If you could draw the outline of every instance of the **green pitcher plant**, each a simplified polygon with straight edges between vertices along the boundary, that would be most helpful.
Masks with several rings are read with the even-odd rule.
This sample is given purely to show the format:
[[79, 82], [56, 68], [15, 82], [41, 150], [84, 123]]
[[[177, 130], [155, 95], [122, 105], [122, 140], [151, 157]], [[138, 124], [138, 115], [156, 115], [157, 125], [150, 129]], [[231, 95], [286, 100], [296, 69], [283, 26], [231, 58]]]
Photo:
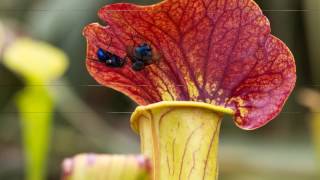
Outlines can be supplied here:
[[26, 180], [42, 180], [46, 179], [46, 167], [50, 138], [50, 130], [53, 113], [54, 103], [47, 88], [52, 80], [56, 79], [63, 75], [68, 65], [68, 60], [65, 54], [60, 50], [47, 43], [34, 40], [30, 38], [22, 37], [14, 40], [5, 50], [3, 56], [3, 63], [10, 69], [17, 74], [24, 80], [25, 88], [16, 94], [16, 103], [20, 114], [24, 147], [26, 167]]
[[131, 117], [131, 126], [140, 136], [142, 154], [150, 158], [152, 167], [152, 180], [160, 180], [197, 179], [209, 180], [218, 179], [218, 153], [220, 125], [224, 115], [230, 115], [234, 117], [235, 124], [240, 128], [246, 130], [252, 130], [262, 127], [278, 115], [294, 87], [296, 80], [296, 70], [294, 58], [287, 46], [280, 40], [271, 34], [270, 24], [267, 18], [256, 3], [252, 0], [165, 0], [157, 4], [145, 6], [126, 3], [106, 5], [99, 10], [98, 15], [105, 22], [105, 27], [95, 22], [86, 26], [83, 33], [87, 40], [87, 50], [86, 65], [89, 72], [96, 81], [103, 85], [124, 93], [139, 105]]

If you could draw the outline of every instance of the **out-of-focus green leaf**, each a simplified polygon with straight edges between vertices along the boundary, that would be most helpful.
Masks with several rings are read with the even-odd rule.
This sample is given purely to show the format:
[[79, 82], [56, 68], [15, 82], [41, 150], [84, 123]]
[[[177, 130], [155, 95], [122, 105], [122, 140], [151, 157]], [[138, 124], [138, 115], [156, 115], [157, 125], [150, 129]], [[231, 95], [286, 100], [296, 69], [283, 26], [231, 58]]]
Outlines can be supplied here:
[[82, 154], [70, 159], [66, 159], [63, 163], [63, 180], [149, 180], [150, 178], [151, 169], [149, 160], [143, 156], [139, 155], [136, 156], [132, 155], [124, 156], [126, 155], [104, 155], [86, 154]]

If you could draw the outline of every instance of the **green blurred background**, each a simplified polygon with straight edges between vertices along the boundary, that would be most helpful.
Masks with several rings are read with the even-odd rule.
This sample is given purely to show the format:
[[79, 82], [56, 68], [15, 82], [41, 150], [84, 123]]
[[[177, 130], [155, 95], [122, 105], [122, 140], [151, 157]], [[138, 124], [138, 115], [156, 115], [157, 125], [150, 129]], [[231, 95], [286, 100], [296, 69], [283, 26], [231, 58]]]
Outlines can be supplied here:
[[[48, 165], [48, 179], [59, 179], [61, 172], [60, 165], [63, 159], [83, 152], [112, 153], [139, 153], [138, 137], [129, 128], [129, 118], [136, 105], [125, 96], [110, 89], [98, 85], [88, 74], [85, 65], [85, 57], [86, 43], [82, 35], [82, 28], [89, 23], [99, 21], [96, 12], [103, 5], [121, 1], [101, 0], [0, 0], [0, 21], [4, 21], [19, 33], [48, 42], [62, 49], [70, 57], [70, 67], [64, 77], [47, 85], [53, 95], [56, 104], [54, 113]], [[273, 34], [280, 38], [289, 46], [296, 58], [298, 77], [297, 86], [281, 114], [273, 121], [266, 126], [258, 130], [249, 132], [238, 129], [229, 117], [224, 119], [222, 127], [220, 154], [220, 179], [225, 180], [310, 180], [317, 180], [316, 157], [310, 131], [310, 111], [299, 104], [297, 98], [299, 90], [306, 87], [314, 89], [320, 89], [320, 61], [318, 60], [320, 44], [320, 0], [257, 0], [257, 2], [265, 12], [271, 22]], [[9, 180], [24, 179], [24, 161], [22, 147], [21, 129], [18, 111], [13, 99], [14, 93], [25, 85], [11, 72], [0, 64], [0, 179]], [[150, 4], [155, 1], [139, 0], [135, 1], [127, 0], [121, 2], [135, 2], [141, 4]]]

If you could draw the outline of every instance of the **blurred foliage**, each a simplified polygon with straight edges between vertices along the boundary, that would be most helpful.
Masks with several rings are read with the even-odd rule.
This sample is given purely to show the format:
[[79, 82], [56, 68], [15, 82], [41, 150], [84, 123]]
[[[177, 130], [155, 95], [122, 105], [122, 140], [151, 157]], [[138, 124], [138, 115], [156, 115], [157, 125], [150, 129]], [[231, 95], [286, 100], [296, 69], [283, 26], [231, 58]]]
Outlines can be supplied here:
[[[110, 89], [99, 86], [88, 74], [84, 62], [86, 44], [82, 34], [83, 27], [88, 23], [100, 21], [97, 16], [97, 11], [102, 5], [121, 1], [75, 0], [0, 0], [0, 18], [14, 23], [21, 34], [28, 35], [48, 42], [62, 49], [70, 58], [70, 67], [63, 80], [52, 83], [48, 87], [55, 96], [53, 100], [58, 102], [54, 117], [55, 121], [52, 130], [52, 137], [48, 172], [51, 179], [58, 179], [60, 175], [60, 164], [64, 158], [83, 152], [112, 153], [128, 152], [134, 153], [139, 151], [137, 137], [129, 128], [129, 122], [130, 112], [136, 107], [127, 97]], [[224, 119], [222, 126], [221, 133], [221, 179], [226, 180], [231, 179], [270, 179], [274, 180], [297, 179], [315, 179], [315, 166], [313, 150], [310, 138], [308, 113], [307, 109], [297, 104], [296, 90], [289, 100], [280, 116], [265, 127], [256, 131], [248, 132], [237, 129], [229, 117]], [[319, 90], [320, 85], [319, 62], [319, 46], [320, 38], [318, 34], [320, 23], [320, 6], [318, 0], [256, 0], [270, 19], [273, 33], [288, 44], [296, 58], [298, 77], [297, 90], [304, 86]], [[19, 83], [16, 77], [0, 66], [0, 113], [0, 179], [23, 179], [23, 161], [19, 125], [19, 120], [14, 103], [10, 98], [9, 94], [13, 94]], [[122, 2], [138, 2], [142, 4], [150, 4], [155, 1], [139, 0], [122, 0]]]
[[23, 83], [14, 73], [7, 69], [7, 67], [6, 67], [1, 64], [0, 65], [0, 85], [1, 89], [0, 104], [0, 109], [3, 109], [4, 107], [8, 102], [14, 95], [15, 93], [21, 89], [22, 89], [23, 85]]
[[309, 124], [311, 132], [313, 142], [315, 151], [316, 153], [318, 171], [317, 171], [319, 178], [320, 176], [320, 130], [319, 132], [320, 126], [320, 92], [312, 89], [303, 89], [299, 91], [299, 93], [298, 98], [299, 102], [310, 110], [310, 114], [309, 116], [310, 120]]

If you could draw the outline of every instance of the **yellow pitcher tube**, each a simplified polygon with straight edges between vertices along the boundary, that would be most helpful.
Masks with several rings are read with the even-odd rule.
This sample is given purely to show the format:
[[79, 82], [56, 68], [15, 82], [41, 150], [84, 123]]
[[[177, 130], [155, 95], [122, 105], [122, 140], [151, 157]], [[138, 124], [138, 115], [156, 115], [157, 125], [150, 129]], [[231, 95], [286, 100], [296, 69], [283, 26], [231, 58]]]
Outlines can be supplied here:
[[216, 180], [218, 177], [218, 162], [217, 158], [218, 150], [219, 136], [221, 120], [224, 114], [231, 114], [235, 113], [230, 109], [199, 102], [193, 102], [175, 101], [173, 102], [162, 102], [153, 104], [146, 106], [141, 106], [137, 107], [131, 118], [131, 126], [140, 136], [142, 153], [147, 156], [152, 160], [153, 170], [153, 180], [184, 180], [188, 179], [195, 180], [201, 179], [206, 180]]

